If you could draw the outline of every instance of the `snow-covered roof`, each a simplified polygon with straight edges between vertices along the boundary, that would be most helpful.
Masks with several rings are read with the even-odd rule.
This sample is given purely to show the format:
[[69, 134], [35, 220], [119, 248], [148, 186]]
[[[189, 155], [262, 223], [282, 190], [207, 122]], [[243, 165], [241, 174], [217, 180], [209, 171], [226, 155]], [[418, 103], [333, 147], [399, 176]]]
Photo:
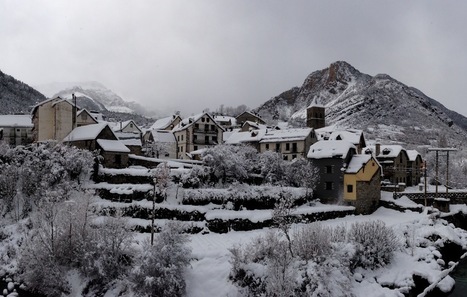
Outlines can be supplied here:
[[123, 144], [122, 141], [116, 140], [101, 139], [97, 139], [97, 142], [101, 148], [105, 151], [110, 152], [115, 152], [130, 153], [130, 149]]
[[350, 142], [354, 144], [359, 144], [363, 131], [361, 130], [337, 130], [332, 132], [329, 136], [329, 140], [345, 140]]
[[0, 127], [32, 127], [34, 126], [30, 115], [0, 115]]
[[311, 133], [313, 129], [311, 128], [293, 128], [295, 129], [273, 130], [267, 130], [267, 132], [263, 137], [260, 142], [263, 143], [271, 142], [290, 141], [297, 141], [304, 140]]
[[129, 146], [142, 146], [142, 143], [140, 139], [122, 139], [124, 140], [120, 140], [124, 145]]
[[229, 129], [223, 133], [223, 138], [224, 142], [231, 137], [229, 136], [231, 136], [240, 131], [240, 128], [236, 128], [236, 129], [229, 130], [231, 129]]
[[313, 107], [319, 107], [324, 108], [324, 105], [321, 104], [315, 96], [312, 101], [308, 107], [308, 108]]
[[[66, 142], [70, 141], [91, 140], [96, 139], [99, 134], [104, 128], [108, 126], [107, 123], [99, 123], [97, 124], [86, 125], [84, 126], [78, 127], [72, 130], [72, 131], [62, 140]], [[115, 138], [117, 138], [116, 135]]]
[[120, 131], [124, 129], [131, 123], [132, 123], [134, 127], [140, 131], [142, 131], [141, 130], [136, 123], [132, 120], [128, 120], [126, 121], [115, 123], [112, 128], [115, 131]]
[[[401, 152], [406, 150], [400, 145], [381, 145], [380, 147], [380, 151], [379, 155], [375, 156], [378, 158], [394, 158], [398, 156]], [[362, 150], [364, 151], [362, 152], [376, 154], [376, 147], [374, 146], [368, 146]]]
[[170, 131], [164, 130], [152, 130], [151, 132], [153, 136], [155, 142], [168, 143], [175, 143], [176, 141], [174, 134]]
[[348, 173], [356, 173], [372, 159], [372, 155], [366, 154], [358, 154], [353, 155], [351, 160], [348, 165], [345, 172]]
[[97, 123], [98, 121], [95, 115], [91, 114], [88, 110], [84, 109], [82, 109], [77, 112], [77, 117], [81, 115], [83, 113], [87, 113], [90, 118], [91, 118]]
[[242, 127], [248, 124], [250, 126], [257, 129], [266, 129], [267, 127], [266, 125], [257, 123], [255, 122], [249, 121], [245, 121], [243, 125], [242, 126]]
[[267, 129], [259, 129], [261, 130], [256, 130], [243, 132], [239, 131], [232, 133], [228, 138], [224, 140], [226, 144], [237, 144], [249, 142], [260, 142], [266, 133]]
[[199, 120], [204, 116], [206, 115], [212, 122], [214, 124], [224, 131], [224, 127], [223, 129], [212, 117], [209, 113], [201, 113], [196, 115], [195, 115], [184, 119], [172, 129], [172, 132], [176, 132], [181, 131], [186, 129], [195, 123]]
[[420, 156], [421, 156], [419, 152], [415, 150], [406, 150], [409, 160], [410, 161], [416, 161], [417, 157]]
[[235, 117], [227, 116], [214, 115], [213, 117], [215, 121], [219, 123], [220, 124], [229, 124], [233, 126], [237, 125], [236, 124], [236, 119]]
[[156, 121], [150, 128], [150, 130], [162, 130], [168, 128], [171, 123], [178, 117], [180, 117], [177, 115], [174, 115], [167, 117], [156, 120]]
[[356, 149], [355, 145], [347, 141], [343, 140], [333, 140], [335, 141], [328, 140], [330, 141], [319, 141], [315, 143], [311, 146], [307, 155], [308, 158], [312, 159], [335, 158], [345, 158], [348, 153], [350, 149]]

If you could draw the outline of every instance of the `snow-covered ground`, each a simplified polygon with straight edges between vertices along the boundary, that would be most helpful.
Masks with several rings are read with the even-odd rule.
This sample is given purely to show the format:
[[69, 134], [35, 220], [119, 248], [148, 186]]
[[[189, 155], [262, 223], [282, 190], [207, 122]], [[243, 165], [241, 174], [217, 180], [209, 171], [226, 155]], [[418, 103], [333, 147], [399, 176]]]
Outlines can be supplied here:
[[[270, 229], [263, 229], [254, 231], [238, 232], [233, 231], [225, 234], [214, 234], [216, 233], [190, 235], [193, 258], [191, 265], [186, 273], [187, 289], [187, 296], [192, 297], [217, 296], [241, 296], [238, 289], [229, 280], [230, 265], [229, 261], [231, 256], [229, 249], [235, 245], [248, 243], [254, 238], [267, 233]], [[355, 296], [379, 296], [383, 297], [396, 296], [403, 296], [403, 292], [413, 285], [412, 275], [417, 274], [432, 282], [443, 280], [438, 286], [443, 290], [449, 291], [454, 284], [451, 277], [447, 276], [449, 265], [443, 262], [437, 249], [431, 245], [423, 248], [419, 247], [414, 249], [397, 252], [391, 264], [385, 267], [374, 270], [359, 270], [355, 275], [352, 291]], [[434, 233], [467, 247], [467, 232], [448, 224], [434, 223], [427, 211], [419, 213], [409, 211], [400, 212], [380, 207], [375, 213], [368, 215], [351, 216], [321, 222], [329, 226], [349, 226], [353, 223], [374, 220], [381, 220], [387, 225], [393, 227], [400, 236], [405, 231], [414, 232], [414, 238], [421, 238], [426, 235]], [[467, 206], [453, 206], [452, 211], [467, 211]], [[149, 235], [139, 234], [137, 238], [140, 242]], [[394, 286], [399, 289], [389, 289]]]

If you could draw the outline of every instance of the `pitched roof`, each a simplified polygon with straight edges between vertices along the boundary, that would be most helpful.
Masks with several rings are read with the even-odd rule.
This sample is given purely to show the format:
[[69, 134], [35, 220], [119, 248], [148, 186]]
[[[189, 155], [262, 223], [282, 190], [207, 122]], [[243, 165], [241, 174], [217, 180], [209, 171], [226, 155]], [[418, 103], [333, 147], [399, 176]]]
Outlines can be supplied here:
[[228, 138], [224, 140], [226, 144], [237, 144], [251, 142], [259, 142], [263, 138], [266, 133], [266, 129], [258, 129], [260, 130], [246, 131], [245, 132], [239, 131], [233, 132]]
[[369, 153], [370, 153], [374, 155], [378, 158], [394, 158], [398, 156], [401, 152], [406, 150], [400, 145], [381, 145], [380, 147], [380, 151], [379, 155], [376, 155], [376, 150], [375, 146], [368, 146], [362, 150], [364, 151], [362, 152]]
[[162, 130], [168, 128], [173, 121], [178, 117], [180, 117], [177, 115], [174, 115], [167, 117], [156, 120], [156, 121], [150, 128], [150, 130]]
[[273, 130], [265, 130], [267, 131], [260, 141], [262, 143], [272, 142], [289, 141], [297, 141], [304, 140], [311, 133], [313, 129], [311, 128], [293, 128], [295, 129]]
[[[65, 142], [73, 141], [88, 140], [93, 140], [97, 138], [97, 137], [102, 131], [106, 127], [108, 127], [107, 123], [100, 123], [96, 124], [87, 125], [79, 127], [78, 127], [72, 130], [63, 140]], [[115, 136], [114, 134], [115, 138], [118, 138]]]
[[124, 145], [129, 146], [142, 146], [142, 143], [140, 139], [136, 139], [132, 138], [134, 139], [126, 139], [120, 140]]
[[170, 131], [164, 130], [152, 130], [151, 132], [153, 136], [155, 142], [168, 143], [175, 143], [176, 141], [174, 134]]
[[345, 171], [345, 173], [356, 173], [363, 167], [372, 159], [372, 155], [366, 154], [358, 154], [354, 155], [353, 155], [351, 160], [348, 165]]
[[130, 149], [124, 145], [121, 141], [117, 140], [99, 139], [97, 139], [97, 142], [101, 148], [105, 151], [110, 152], [115, 152], [130, 153]]
[[30, 115], [0, 115], [0, 127], [32, 127], [34, 126]]
[[191, 126], [204, 116], [208, 116], [212, 123], [216, 125], [224, 132], [224, 128], [217, 123], [212, 117], [209, 113], [201, 113], [196, 115], [195, 115], [184, 119], [172, 129], [172, 132], [176, 132], [184, 130], [190, 127]]
[[416, 160], [419, 155], [421, 157], [420, 153], [418, 151], [414, 150], [406, 150], [409, 160], [410, 161], [416, 161]]
[[332, 132], [329, 136], [329, 140], [345, 140], [350, 142], [354, 144], [359, 144], [363, 131], [361, 130], [352, 130], [348, 129], [350, 130], [337, 130]]
[[307, 155], [308, 158], [313, 159], [336, 158], [345, 158], [350, 150], [352, 149], [356, 150], [356, 146], [347, 141], [343, 140], [329, 140], [327, 141], [319, 141], [315, 143], [311, 146]]
[[132, 120], [126, 120], [128, 121], [118, 122], [114, 124], [112, 128], [113, 130], [119, 132], [123, 130], [131, 123], [141, 132], [141, 130], [136, 123]]

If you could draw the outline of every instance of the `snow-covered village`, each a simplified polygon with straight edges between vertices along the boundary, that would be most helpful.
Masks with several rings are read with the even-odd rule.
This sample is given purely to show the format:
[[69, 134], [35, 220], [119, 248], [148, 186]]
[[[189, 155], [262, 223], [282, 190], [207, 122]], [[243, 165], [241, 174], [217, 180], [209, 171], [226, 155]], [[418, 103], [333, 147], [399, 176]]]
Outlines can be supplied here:
[[467, 4], [398, 0], [385, 4], [363, 0], [364, 10], [352, 1], [297, 1], [286, 3], [236, 0], [214, 1], [62, 1], [44, 0], [0, 2], [0, 75], [0, 297], [129, 297], [138, 296], [175, 297], [449, 297], [467, 296], [467, 108], [462, 98], [465, 73], [464, 49]]

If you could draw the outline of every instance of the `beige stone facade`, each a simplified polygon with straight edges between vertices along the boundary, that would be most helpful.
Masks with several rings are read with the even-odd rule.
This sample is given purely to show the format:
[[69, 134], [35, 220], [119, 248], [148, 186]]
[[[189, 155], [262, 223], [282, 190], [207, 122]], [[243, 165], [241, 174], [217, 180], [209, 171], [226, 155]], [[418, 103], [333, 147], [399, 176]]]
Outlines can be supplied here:
[[51, 140], [61, 141], [73, 130], [73, 106], [69, 101], [58, 98], [49, 99], [40, 103], [33, 108], [32, 115], [32, 121], [34, 126], [33, 131], [33, 137], [36, 142]]
[[177, 142], [177, 158], [182, 159], [190, 159], [189, 153], [216, 145], [222, 143], [223, 129], [209, 114], [205, 113], [187, 118], [181, 121], [172, 131]]

